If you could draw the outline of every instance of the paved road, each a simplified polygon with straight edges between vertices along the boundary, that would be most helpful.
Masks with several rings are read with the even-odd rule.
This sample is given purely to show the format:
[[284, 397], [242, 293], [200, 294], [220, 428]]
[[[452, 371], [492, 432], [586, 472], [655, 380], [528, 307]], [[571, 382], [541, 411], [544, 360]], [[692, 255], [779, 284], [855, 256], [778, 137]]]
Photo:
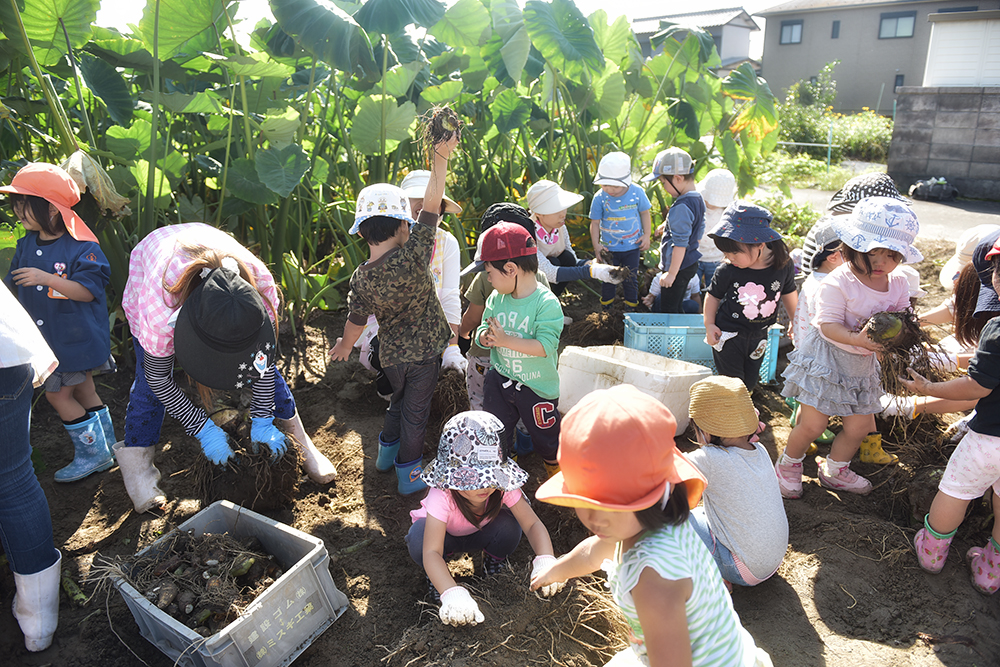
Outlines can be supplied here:
[[[963, 231], [980, 224], [1000, 224], [1000, 201], [960, 200], [944, 203], [913, 200], [911, 204], [921, 224], [920, 236], [926, 238], [942, 238], [956, 241]], [[800, 205], [808, 204], [818, 211], [824, 212], [833, 192], [808, 189], [792, 189], [793, 201]]]

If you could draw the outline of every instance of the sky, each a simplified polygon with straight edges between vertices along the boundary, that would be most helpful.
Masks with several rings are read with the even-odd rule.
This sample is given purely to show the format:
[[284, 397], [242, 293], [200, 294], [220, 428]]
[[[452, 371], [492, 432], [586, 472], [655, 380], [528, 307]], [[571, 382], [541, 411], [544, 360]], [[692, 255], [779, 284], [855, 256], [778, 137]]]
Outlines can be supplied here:
[[[741, 6], [750, 13], [780, 4], [781, 0], [749, 0], [741, 4], [735, 0], [701, 0], [695, 8], [690, 1], [664, 0], [630, 0], [626, 2], [619, 0], [576, 0], [577, 6], [585, 16], [599, 9], [604, 9], [612, 20], [625, 13], [630, 19], [723, 8]], [[125, 31], [129, 23], [138, 23], [146, 3], [135, 0], [102, 0], [96, 21], [97, 25], [116, 28]], [[260, 17], [266, 16], [272, 20], [267, 0], [242, 0], [237, 17], [247, 19], [245, 26], [250, 29]], [[754, 17], [762, 31], [751, 35], [750, 56], [759, 59], [762, 52], [764, 19]], [[453, 4], [453, 0], [445, 0], [447, 5]]]

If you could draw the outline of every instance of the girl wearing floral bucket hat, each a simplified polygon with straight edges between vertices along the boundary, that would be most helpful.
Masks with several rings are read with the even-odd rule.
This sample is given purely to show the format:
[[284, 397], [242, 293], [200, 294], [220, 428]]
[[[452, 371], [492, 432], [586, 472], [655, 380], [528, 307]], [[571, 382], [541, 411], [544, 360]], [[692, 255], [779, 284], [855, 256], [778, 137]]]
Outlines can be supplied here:
[[[483, 551], [483, 571], [488, 576], [499, 574], [507, 565], [507, 559], [520, 542], [523, 531], [537, 556], [533, 561], [532, 577], [555, 560], [549, 534], [520, 491], [529, 475], [503, 453], [503, 423], [492, 414], [480, 411], [467, 411], [454, 416], [445, 424], [439, 444], [437, 457], [423, 468], [422, 479], [430, 488], [419, 509], [410, 512], [413, 522], [405, 540], [412, 559], [426, 571], [431, 594], [440, 599], [439, 616], [443, 623], [454, 626], [481, 623], [485, 618], [466, 588], [457, 585], [444, 558], [457, 553]], [[540, 590], [544, 597], [552, 596], [562, 588], [561, 583], [551, 583]]]
[[698, 504], [706, 485], [705, 477], [675, 446], [676, 421], [665, 405], [628, 384], [591, 392], [566, 414], [560, 439], [559, 460], [561, 471], [539, 487], [535, 497], [542, 501], [575, 509], [580, 520], [594, 535], [532, 577], [531, 588], [540, 588], [605, 569], [614, 601], [622, 609], [630, 628], [630, 646], [607, 663], [619, 667], [627, 665], [770, 666], [771, 660], [741, 625], [714, 560], [688, 518], [690, 510]]
[[796, 397], [801, 407], [784, 452], [774, 466], [784, 498], [800, 498], [802, 493], [802, 464], [809, 444], [825, 431], [830, 416], [841, 416], [844, 427], [834, 440], [828, 458], [817, 457], [819, 483], [828, 488], [865, 495], [871, 491], [871, 483], [851, 470], [848, 463], [860, 448], [863, 460], [874, 463], [895, 463], [895, 457], [883, 451], [875, 427], [874, 415], [882, 409], [880, 400], [883, 395], [875, 354], [882, 347], [868, 337], [867, 328], [858, 331], [858, 325], [880, 311], [903, 311], [910, 307], [910, 287], [905, 275], [894, 271], [899, 264], [919, 262], [923, 257], [913, 244], [920, 227], [914, 212], [904, 203], [893, 197], [871, 197], [860, 200], [849, 215], [836, 218], [833, 226], [842, 242], [841, 252], [846, 262], [826, 276], [815, 293], [816, 315], [791, 354], [784, 375], [783, 395]]

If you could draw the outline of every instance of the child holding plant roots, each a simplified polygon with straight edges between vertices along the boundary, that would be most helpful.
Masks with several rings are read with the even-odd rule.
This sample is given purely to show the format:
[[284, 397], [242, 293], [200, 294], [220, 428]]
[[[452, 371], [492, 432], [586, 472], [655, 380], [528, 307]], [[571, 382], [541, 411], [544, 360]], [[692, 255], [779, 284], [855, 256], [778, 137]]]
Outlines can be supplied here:
[[899, 378], [901, 383], [914, 393], [948, 399], [978, 399], [975, 415], [968, 423], [968, 431], [950, 457], [929, 512], [925, 517], [924, 526], [915, 536], [914, 541], [918, 562], [923, 569], [938, 574], [944, 567], [952, 539], [964, 519], [967, 505], [992, 487], [994, 520], [991, 538], [984, 548], [974, 547], [967, 552], [974, 588], [990, 595], [1000, 589], [1000, 523], [995, 519], [1000, 510], [1000, 370], [1000, 308], [997, 292], [1000, 288], [1000, 241], [980, 243], [973, 255], [973, 263], [982, 282], [975, 316], [985, 315], [994, 317], [983, 327], [976, 353], [968, 366], [968, 375], [944, 382], [931, 382], [910, 368], [910, 379]]
[[867, 435], [875, 430], [874, 414], [881, 410], [880, 399], [884, 391], [880, 383], [875, 353], [883, 347], [868, 336], [868, 324], [860, 331], [855, 331], [859, 324], [880, 311], [898, 312], [909, 308], [909, 286], [906, 277], [893, 271], [899, 264], [921, 261], [922, 255], [912, 244], [919, 230], [919, 224], [913, 211], [905, 204], [891, 197], [870, 197], [860, 201], [849, 215], [835, 220], [834, 228], [843, 243], [841, 251], [847, 262], [827, 275], [816, 291], [816, 315], [789, 357], [789, 364], [784, 373], [784, 396], [797, 398], [801, 408], [785, 449], [775, 466], [781, 492], [785, 498], [800, 498], [802, 493], [802, 463], [809, 444], [824, 432], [830, 416], [841, 416], [844, 427], [834, 440], [829, 456], [825, 461], [817, 457], [819, 481], [825, 487], [864, 495], [871, 491], [871, 482], [850, 470], [849, 463]]

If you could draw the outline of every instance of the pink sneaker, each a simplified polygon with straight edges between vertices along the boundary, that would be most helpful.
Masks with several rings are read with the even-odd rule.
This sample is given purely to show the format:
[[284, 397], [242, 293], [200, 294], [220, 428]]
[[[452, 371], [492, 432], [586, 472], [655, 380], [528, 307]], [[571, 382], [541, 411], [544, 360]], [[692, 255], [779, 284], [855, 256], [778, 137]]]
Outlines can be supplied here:
[[870, 481], [863, 477], [856, 474], [846, 465], [835, 475], [830, 476], [826, 475], [824, 470], [826, 466], [825, 460], [820, 457], [816, 457], [816, 461], [818, 466], [818, 475], [821, 485], [836, 490], [844, 491], [861, 495], [866, 495], [871, 492], [872, 488]]
[[797, 462], [782, 463], [784, 457], [782, 454], [775, 465], [775, 469], [781, 495], [785, 498], [790, 499], [797, 499], [802, 497], [802, 462]]
[[966, 552], [969, 559], [973, 586], [982, 593], [993, 594], [1000, 588], [1000, 551], [996, 542], [991, 538], [985, 547], [975, 547]]

